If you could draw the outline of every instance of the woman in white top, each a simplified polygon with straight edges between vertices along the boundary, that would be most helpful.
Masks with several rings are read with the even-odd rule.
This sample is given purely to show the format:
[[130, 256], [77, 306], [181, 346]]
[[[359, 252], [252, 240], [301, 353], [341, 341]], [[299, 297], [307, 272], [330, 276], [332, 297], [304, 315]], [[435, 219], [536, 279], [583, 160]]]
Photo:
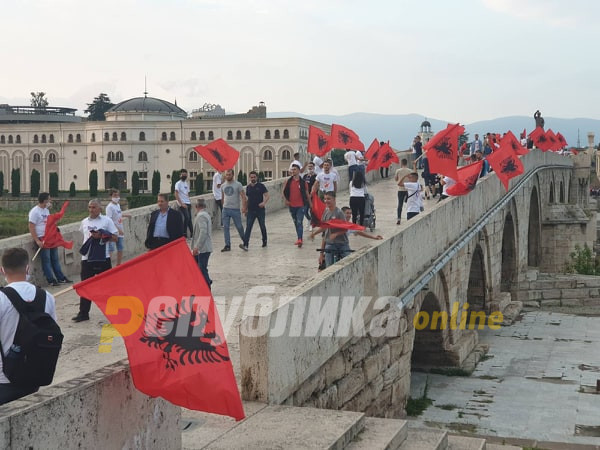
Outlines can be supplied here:
[[365, 199], [365, 195], [367, 191], [365, 179], [363, 173], [360, 171], [355, 171], [349, 186], [350, 196], [350, 206], [352, 213], [352, 222], [357, 223], [362, 226], [364, 221]]

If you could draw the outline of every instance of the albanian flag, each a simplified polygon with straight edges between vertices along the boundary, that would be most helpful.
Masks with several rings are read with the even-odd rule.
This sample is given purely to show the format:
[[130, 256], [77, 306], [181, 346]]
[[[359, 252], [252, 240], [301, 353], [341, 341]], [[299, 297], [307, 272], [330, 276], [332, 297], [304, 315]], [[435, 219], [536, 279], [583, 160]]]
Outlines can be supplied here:
[[393, 163], [399, 163], [398, 157], [391, 147], [390, 147], [389, 142], [383, 144], [376, 150], [372, 154], [370, 158], [366, 168], [366, 172], [378, 169], [382, 167], [387, 168]]
[[550, 141], [547, 139], [546, 134], [542, 127], [537, 127], [529, 136], [536, 148], [538, 148], [544, 152], [550, 149], [551, 145]]
[[309, 130], [308, 146], [307, 151], [317, 156], [323, 156], [332, 149], [329, 144], [330, 136], [322, 130], [314, 126], [310, 125]]
[[523, 165], [519, 158], [509, 146], [504, 146], [487, 156], [488, 161], [507, 191], [508, 191], [508, 183], [510, 179], [523, 173], [524, 169]]
[[554, 132], [550, 129], [549, 128], [546, 132], [546, 138], [550, 143], [550, 150], [555, 151], [560, 150], [561, 146]]
[[225, 337], [211, 293], [184, 239], [184, 237], [153, 250], [110, 270], [76, 284], [74, 288], [80, 296], [90, 299], [97, 305], [123, 337], [126, 345], [133, 380], [137, 389], [152, 397], [161, 397], [174, 404], [190, 409], [231, 416], [238, 420], [244, 419], [244, 414]]
[[566, 140], [563, 135], [559, 132], [557, 132], [556, 135], [556, 137], [558, 141], [560, 144], [560, 150], [568, 145]]
[[239, 157], [239, 152], [224, 140], [220, 138], [204, 146], [200, 144], [193, 149], [201, 156], [213, 167], [218, 171], [221, 172], [234, 167]]
[[353, 131], [341, 125], [333, 124], [331, 128], [330, 139], [330, 148], [344, 149], [348, 149], [364, 151], [365, 149], [364, 144], [360, 140], [357, 134]]
[[42, 244], [43, 248], [55, 248], [61, 246], [71, 250], [73, 246], [73, 241], [65, 241], [58, 228], [57, 223], [64, 215], [67, 207], [70, 201], [66, 201], [59, 212], [49, 215], [47, 219], [44, 237]]
[[458, 169], [457, 172], [458, 177], [455, 184], [447, 189], [448, 195], [457, 196], [465, 195], [471, 192], [475, 187], [483, 166], [483, 161], [477, 161], [477, 162], [464, 166]]
[[315, 190], [311, 196], [311, 202], [312, 204], [311, 209], [311, 213], [313, 226], [319, 226], [321, 222], [321, 219], [326, 208], [325, 204], [320, 198], [318, 194], [318, 190]]
[[340, 219], [331, 219], [328, 221], [320, 223], [319, 227], [324, 228], [337, 229], [356, 230], [360, 231], [364, 231], [366, 227], [350, 222]]
[[529, 151], [521, 145], [520, 141], [516, 137], [512, 132], [513, 131], [508, 131], [503, 137], [500, 141], [500, 149], [507, 146], [511, 148], [517, 155], [523, 155], [528, 153]]
[[375, 138], [368, 148], [366, 152], [365, 153], [365, 158], [369, 160], [370, 159], [371, 159], [374, 153], [380, 148], [380, 144], [378, 140]]
[[458, 140], [460, 135], [464, 134], [464, 128], [459, 124], [450, 125], [450, 123], [447, 128], [439, 132], [425, 144], [424, 149], [426, 153], [429, 164], [430, 172], [446, 175], [454, 179], [457, 179]]

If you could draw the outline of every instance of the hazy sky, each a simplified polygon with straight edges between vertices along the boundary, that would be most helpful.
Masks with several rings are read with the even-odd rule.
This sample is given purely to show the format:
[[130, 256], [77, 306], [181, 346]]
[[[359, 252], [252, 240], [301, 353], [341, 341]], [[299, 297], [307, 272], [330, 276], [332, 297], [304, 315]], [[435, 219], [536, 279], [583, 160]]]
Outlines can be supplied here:
[[22, 0], [2, 3], [2, 44], [0, 48], [0, 103], [29, 104], [30, 91], [46, 91], [51, 106], [70, 106], [82, 110], [102, 91], [115, 102], [143, 95], [145, 75], [149, 95], [176, 102], [188, 112], [207, 103], [219, 103], [229, 112], [243, 112], [264, 100], [269, 111], [291, 111], [309, 114], [345, 114], [355, 112], [398, 114], [418, 113], [433, 118], [464, 123], [509, 115], [532, 115], [537, 108], [546, 116], [570, 118], [585, 117], [600, 119], [600, 62], [595, 49], [599, 41], [600, 2], [593, 0], [370, 0], [101, 0]]

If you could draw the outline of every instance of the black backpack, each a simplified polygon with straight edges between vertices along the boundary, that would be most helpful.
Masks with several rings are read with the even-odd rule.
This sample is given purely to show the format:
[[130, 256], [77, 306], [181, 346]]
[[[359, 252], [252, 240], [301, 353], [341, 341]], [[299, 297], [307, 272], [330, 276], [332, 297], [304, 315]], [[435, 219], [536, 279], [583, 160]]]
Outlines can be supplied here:
[[5, 356], [0, 343], [0, 353], [2, 357], [4, 373], [12, 384], [22, 387], [33, 387], [49, 385], [53, 379], [59, 354], [61, 349], [63, 338], [60, 328], [54, 319], [45, 312], [46, 292], [40, 288], [36, 288], [36, 294], [33, 302], [25, 302], [17, 292], [12, 287], [5, 287], [0, 289], [8, 298], [19, 314], [19, 319], [13, 343]]

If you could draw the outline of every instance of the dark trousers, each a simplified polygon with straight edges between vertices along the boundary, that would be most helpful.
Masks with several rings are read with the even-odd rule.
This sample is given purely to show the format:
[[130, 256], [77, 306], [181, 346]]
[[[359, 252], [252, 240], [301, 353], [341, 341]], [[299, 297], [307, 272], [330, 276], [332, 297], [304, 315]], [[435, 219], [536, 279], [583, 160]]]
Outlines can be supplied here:
[[[389, 177], [389, 167], [385, 168], [384, 167], [380, 167], [380, 174], [381, 178], [385, 178]], [[385, 174], [384, 176], [384, 172], [385, 170]]]
[[186, 236], [186, 229], [189, 229], [191, 237], [193, 234], [193, 227], [191, 217], [191, 204], [186, 204], [187, 208], [180, 208], [183, 218], [183, 222], [184, 226], [183, 231], [184, 236]]
[[204, 253], [200, 253], [195, 256], [197, 263], [200, 269], [209, 288], [211, 287], [212, 281], [209, 276], [208, 271], [208, 263], [211, 252], [206, 252]]
[[398, 198], [397, 215], [397, 219], [400, 220], [402, 216], [402, 212], [403, 206], [407, 197], [408, 193], [407, 191], [398, 191]]
[[247, 215], [246, 227], [244, 239], [244, 246], [248, 247], [252, 229], [254, 224], [255, 220], [258, 220], [259, 226], [261, 231], [263, 244], [267, 244], [267, 232], [265, 224], [265, 208], [260, 208], [257, 210], [248, 210]]
[[407, 220], [409, 220], [419, 214], [418, 212], [407, 212]]
[[350, 206], [352, 213], [352, 222], [356, 224], [358, 219], [358, 224], [362, 226], [364, 221], [365, 197], [350, 197]]
[[[81, 262], [81, 281], [85, 280], [112, 268], [110, 257], [103, 261], [88, 261], [86, 260]], [[85, 298], [80, 297], [80, 303], [79, 314], [84, 315], [88, 315], [91, 308], [91, 301]]]
[[23, 387], [19, 387], [12, 384], [0, 384], [0, 405], [2, 405], [30, 394], [34, 393], [38, 391], [39, 387], [29, 387], [27, 388]]
[[222, 201], [222, 200], [218, 199], [220, 200], [215, 199], [215, 202], [218, 207], [219, 210], [221, 214], [221, 217], [219, 222], [221, 226], [223, 226], [222, 213], [223, 206]]

